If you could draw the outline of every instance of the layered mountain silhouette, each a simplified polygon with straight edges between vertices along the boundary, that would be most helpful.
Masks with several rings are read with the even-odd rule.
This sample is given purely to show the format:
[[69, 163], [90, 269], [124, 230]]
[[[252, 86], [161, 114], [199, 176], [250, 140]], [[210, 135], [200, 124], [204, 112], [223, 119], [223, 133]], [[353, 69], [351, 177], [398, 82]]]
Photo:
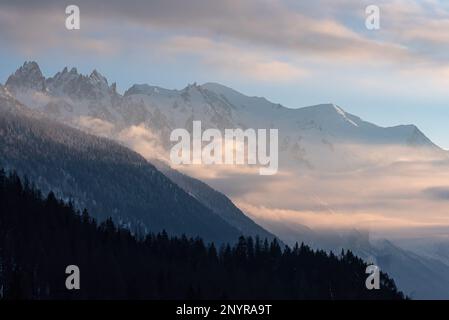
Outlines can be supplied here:
[[[171, 143], [169, 139], [171, 130], [178, 128], [192, 129], [192, 121], [200, 119], [204, 128], [279, 128], [279, 156], [281, 169], [295, 173], [310, 172], [346, 173], [373, 167], [389, 167], [406, 155], [408, 161], [448, 161], [448, 153], [437, 146], [414, 125], [403, 125], [385, 128], [365, 121], [332, 103], [294, 109], [288, 108], [259, 97], [249, 97], [217, 83], [191, 84], [181, 90], [171, 90], [145, 84], [134, 85], [123, 94], [117, 93], [116, 86], [95, 70], [89, 75], [80, 74], [76, 68], [65, 68], [52, 77], [45, 78], [36, 62], [26, 62], [0, 87], [1, 105], [5, 116], [2, 120], [2, 165], [28, 175], [44, 191], [53, 190], [64, 200], [72, 199], [81, 207], [85, 205], [94, 216], [102, 218], [112, 215], [117, 223], [137, 232], [159, 231], [161, 227], [175, 234], [202, 235], [206, 240], [229, 241], [239, 234], [252, 235], [273, 238], [272, 234], [250, 219], [225, 196], [202, 182], [170, 168], [165, 162]], [[364, 258], [375, 257], [383, 267], [399, 280], [398, 284], [416, 297], [447, 298], [449, 279], [444, 276], [449, 267], [439, 261], [422, 257], [401, 249], [389, 242], [378, 245], [366, 244], [363, 237], [326, 237], [304, 226], [275, 224], [270, 220], [262, 225], [288, 242], [307, 241], [318, 247], [334, 250], [344, 247], [352, 249]], [[62, 159], [45, 154], [53, 148], [66, 157]], [[140, 155], [116, 144], [113, 140], [132, 149]], [[426, 290], [426, 284], [431, 284], [434, 289]], [[408, 263], [414, 263], [414, 268], [408, 268]], [[162, 204], [172, 201], [168, 208]], [[318, 205], [329, 209], [320, 201]], [[158, 214], [156, 208], [164, 208]], [[119, 160], [114, 160], [116, 151]], [[239, 180], [230, 180], [237, 185]]]
[[53, 191], [59, 196], [68, 201], [73, 201], [77, 208], [86, 208], [101, 222], [110, 216], [120, 225], [140, 234], [165, 230], [171, 234], [178, 235], [200, 236], [206, 240], [219, 243], [235, 241], [240, 234], [256, 236], [273, 239], [273, 235], [258, 226], [232, 205], [225, 196], [204, 185], [201, 187], [226, 203], [228, 207], [218, 211], [205, 205], [174, 183], [140, 155], [110, 140], [90, 135], [43, 117], [19, 103], [2, 89], [0, 100], [0, 163], [7, 169], [16, 170], [21, 176], [25, 176], [45, 192]]
[[[107, 79], [95, 70], [89, 76], [79, 74], [76, 68], [65, 69], [49, 78], [45, 78], [36, 62], [27, 62], [6, 80], [5, 86], [21, 102], [30, 107], [41, 111], [48, 116], [95, 134], [101, 134], [126, 143], [126, 134], [123, 130], [132, 126], [138, 126], [149, 131], [153, 144], [166, 151], [171, 147], [170, 132], [178, 127], [192, 130], [192, 120], [201, 120], [203, 128], [279, 128], [280, 160], [281, 166], [300, 170], [305, 169], [332, 171], [352, 170], [372, 165], [387, 164], [398, 158], [407, 149], [410, 157], [417, 160], [433, 157], [447, 157], [447, 153], [435, 145], [415, 125], [403, 125], [385, 128], [374, 125], [346, 112], [340, 107], [334, 104], [327, 104], [295, 109], [288, 108], [259, 97], [248, 97], [234, 90], [215, 83], [207, 83], [203, 85], [191, 84], [181, 90], [171, 90], [148, 85], [134, 85], [122, 95], [117, 93], [115, 84], [109, 85]], [[383, 150], [384, 146], [395, 146], [397, 151], [391, 150], [387, 156]], [[366, 147], [371, 149], [368, 157]]]
[[[99, 224], [85, 211], [76, 211], [70, 203], [64, 203], [51, 192], [46, 196], [13, 173], [7, 174], [0, 168], [0, 295], [0, 300], [111, 299], [261, 299], [330, 299], [399, 300], [405, 297], [396, 287], [393, 280], [385, 273], [379, 273], [380, 290], [368, 290], [365, 286], [365, 272], [367, 264], [347, 250], [338, 256], [320, 251], [313, 251], [305, 245], [282, 249], [276, 239], [270, 242], [250, 237], [240, 237], [234, 246], [227, 245], [218, 248], [213, 244], [205, 244], [200, 238], [174, 237], [164, 232], [137, 238], [130, 233], [128, 229], [117, 228], [110, 218]], [[79, 290], [67, 290], [64, 271], [68, 265], [75, 265], [81, 273]]]

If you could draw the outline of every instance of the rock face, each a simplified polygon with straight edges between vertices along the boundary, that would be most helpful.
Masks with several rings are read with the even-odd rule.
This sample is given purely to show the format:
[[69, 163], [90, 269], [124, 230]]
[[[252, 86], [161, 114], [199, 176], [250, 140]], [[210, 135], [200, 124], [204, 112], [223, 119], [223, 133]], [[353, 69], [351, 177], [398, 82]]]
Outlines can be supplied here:
[[[142, 235], [148, 232], [158, 232], [164, 230], [172, 234], [194, 236], [201, 236], [204, 240], [218, 243], [233, 242], [241, 235], [273, 239], [273, 235], [259, 226], [237, 209], [228, 198], [196, 180], [185, 176], [182, 181], [199, 184], [203, 193], [213, 194], [218, 201], [215, 209], [210, 203], [202, 204], [201, 195], [191, 195], [195, 188], [180, 187], [138, 154], [108, 139], [90, 135], [45, 117], [40, 110], [32, 110], [15, 99], [9, 92], [9, 88], [0, 86], [0, 166], [10, 170], [17, 170], [20, 175], [25, 176], [45, 192], [52, 190], [62, 199], [73, 201], [78, 209], [87, 208], [100, 222], [110, 216], [119, 224]], [[92, 77], [101, 86], [106, 82], [96, 73]]]
[[35, 90], [39, 92], [46, 92], [46, 80], [41, 71], [37, 63], [33, 61], [34, 62], [26, 62], [12, 75], [7, 79], [6, 83], [6, 87], [13, 92], [16, 92], [20, 90]]
[[[374, 165], [384, 165], [397, 160], [406, 150], [409, 156], [417, 160], [425, 158], [446, 156], [448, 155], [432, 143], [415, 125], [405, 125], [385, 128], [374, 125], [346, 112], [340, 107], [334, 104], [324, 104], [296, 109], [291, 109], [270, 102], [263, 98], [246, 96], [234, 90], [215, 83], [207, 83], [203, 85], [192, 84], [181, 90], [170, 90], [144, 84], [131, 86], [123, 95], [117, 93], [115, 84], [109, 85], [107, 79], [95, 70], [88, 76], [79, 74], [74, 67], [70, 71], [66, 68], [52, 77], [45, 80], [36, 62], [27, 62], [8, 79], [6, 87], [20, 102], [44, 112], [48, 116], [89, 132], [99, 133], [92, 124], [100, 121], [111, 129], [103, 134], [123, 142], [122, 130], [134, 126], [140, 126], [151, 131], [153, 142], [167, 155], [171, 144], [169, 140], [170, 132], [176, 128], [184, 128], [191, 131], [193, 120], [201, 120], [203, 128], [267, 128], [279, 128], [280, 166], [302, 170], [335, 171], [352, 170]], [[392, 145], [387, 154], [379, 149]]]
[[101, 222], [110, 216], [119, 224], [143, 235], [151, 231], [158, 232], [165, 230], [170, 233], [179, 235], [186, 234], [194, 237], [201, 236], [207, 241], [214, 241], [218, 243], [235, 241], [242, 233], [170, 180], [138, 154], [109, 140], [89, 135], [61, 124], [34, 116], [25, 116], [19, 112], [13, 113], [3, 110], [3, 102], [0, 100], [0, 166], [10, 170], [17, 170], [20, 175], [25, 176], [45, 192], [52, 190], [60, 197], [67, 201], [72, 200], [78, 209], [87, 208]]
[[[193, 120], [200, 120], [203, 128], [279, 129], [279, 171], [286, 174], [273, 177], [274, 188], [269, 189], [267, 180], [253, 179], [241, 173], [224, 175], [223, 180], [234, 188], [234, 193], [249, 193], [257, 199], [250, 205], [267, 208], [305, 208], [317, 213], [330, 212], [329, 219], [334, 212], [333, 204], [343, 204], [357, 212], [365, 205], [364, 185], [374, 186], [367, 179], [388, 174], [401, 177], [407, 169], [405, 163], [448, 163], [448, 153], [434, 144], [414, 125], [403, 125], [391, 127], [380, 127], [347, 112], [340, 106], [330, 103], [295, 109], [288, 108], [259, 97], [250, 97], [217, 83], [191, 84], [181, 90], [171, 90], [145, 84], [135, 84], [123, 94], [117, 93], [115, 84], [110, 85], [105, 77], [95, 70], [89, 75], [82, 75], [74, 68], [66, 68], [52, 77], [45, 79], [36, 63], [30, 61], [17, 70], [8, 80], [4, 88], [0, 88], [0, 96], [4, 96], [4, 105], [10, 107], [16, 104], [31, 109], [35, 112], [86, 132], [116, 140], [141, 154], [147, 159], [167, 159], [172, 143], [169, 138], [173, 129], [184, 128], [191, 132]], [[165, 165], [158, 165], [159, 169], [187, 194], [201, 204], [202, 209], [219, 218], [233, 230], [223, 231], [230, 237], [237, 233], [271, 235], [248, 218], [223, 195], [199, 181], [172, 170]], [[368, 255], [375, 255], [408, 292], [420, 291], [416, 296], [440, 297], [449, 295], [443, 288], [449, 281], [443, 275], [447, 270], [447, 265], [442, 266], [425, 260], [439, 272], [433, 272], [427, 267], [408, 274], [400, 270], [403, 263], [388, 253], [388, 261], [382, 258], [388, 247], [378, 249], [369, 246]], [[313, 245], [330, 249], [338, 247], [333, 239], [323, 239], [323, 235], [302, 225], [278, 220], [266, 220], [254, 214], [259, 223], [290, 243], [305, 240], [313, 233]], [[426, 282], [435, 284], [444, 278], [444, 285], [435, 287], [436, 296], [423, 289]], [[400, 206], [392, 202], [406, 216], [412, 206], [403, 203], [408, 199], [400, 198]], [[187, 220], [176, 220], [177, 230], [182, 230], [183, 222], [190, 228], [188, 216], [179, 215]], [[329, 201], [322, 201], [320, 192], [337, 195]], [[350, 241], [342, 241], [347, 248], [357, 250], [359, 246]], [[388, 184], [378, 194], [395, 194]], [[130, 222], [121, 214], [116, 216], [125, 223], [140, 224], [140, 220]], [[119, 192], [134, 190], [130, 184]], [[308, 185], [312, 185], [310, 195], [304, 190]], [[229, 194], [217, 184], [211, 184]], [[108, 198], [103, 202], [108, 203], [115, 199]], [[107, 209], [115, 213], [116, 206]], [[422, 272], [425, 277], [414, 277]], [[114, 181], [105, 182], [113, 187]], [[385, 203], [390, 204], [391, 199], [386, 198]], [[350, 182], [346, 186], [339, 181]], [[282, 202], [288, 197], [289, 204]], [[88, 181], [96, 181], [92, 176]], [[241, 207], [248, 211], [251, 207]], [[25, 146], [33, 150], [33, 146]]]

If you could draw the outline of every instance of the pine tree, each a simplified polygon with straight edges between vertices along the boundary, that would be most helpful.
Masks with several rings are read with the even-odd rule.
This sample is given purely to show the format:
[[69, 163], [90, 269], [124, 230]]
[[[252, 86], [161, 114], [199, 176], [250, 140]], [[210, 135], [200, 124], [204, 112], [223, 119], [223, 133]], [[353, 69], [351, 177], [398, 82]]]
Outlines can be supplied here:
[[[22, 183], [16, 173], [7, 174], [0, 168], [0, 286], [4, 299], [148, 299], [217, 299], [221, 298], [236, 299], [400, 299], [404, 298], [388, 275], [381, 273], [381, 290], [366, 290], [364, 285], [366, 264], [350, 251], [344, 251], [338, 256], [321, 251], [314, 251], [305, 245], [281, 248], [278, 241], [240, 236], [236, 244], [224, 244], [218, 252], [214, 244], [205, 244], [201, 238], [173, 237], [165, 231], [140, 237], [133, 236], [129, 230], [116, 226], [109, 217], [98, 226], [85, 209], [82, 213], [77, 212], [71, 204], [58, 200], [52, 191], [45, 199], [29, 182]], [[65, 289], [65, 267], [71, 264], [78, 265], [82, 273], [82, 290], [70, 291]]]

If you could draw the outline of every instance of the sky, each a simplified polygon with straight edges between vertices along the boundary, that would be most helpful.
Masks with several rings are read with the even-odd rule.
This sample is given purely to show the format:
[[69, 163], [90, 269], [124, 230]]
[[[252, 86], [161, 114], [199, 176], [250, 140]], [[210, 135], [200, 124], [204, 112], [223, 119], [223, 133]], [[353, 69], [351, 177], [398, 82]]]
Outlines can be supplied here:
[[[66, 67], [77, 67], [80, 72], [88, 74], [95, 68], [116, 84], [122, 93], [134, 83], [146, 83], [163, 87], [180, 89], [191, 83], [219, 82], [250, 96], [262, 96], [291, 108], [330, 102], [337, 104], [347, 111], [379, 125], [416, 124], [426, 135], [443, 148], [449, 149], [449, 27], [449, 2], [434, 0], [392, 0], [388, 1], [332, 0], [301, 1], [289, 0], [229, 0], [211, 1], [189, 0], [69, 1], [44, 0], [40, 1], [0, 0], [0, 82], [4, 83], [9, 75], [27, 60], [37, 60], [45, 76], [50, 76]], [[81, 24], [80, 30], [66, 30], [65, 25], [65, 7], [69, 4], [79, 5]], [[368, 30], [365, 25], [367, 15], [365, 10], [368, 5], [377, 5], [380, 10], [380, 30]]]

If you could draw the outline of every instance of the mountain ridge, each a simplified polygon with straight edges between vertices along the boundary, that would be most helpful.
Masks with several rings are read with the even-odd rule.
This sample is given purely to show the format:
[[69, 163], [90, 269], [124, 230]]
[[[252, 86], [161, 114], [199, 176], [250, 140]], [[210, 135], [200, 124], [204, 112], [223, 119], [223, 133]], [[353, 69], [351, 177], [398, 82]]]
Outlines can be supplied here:
[[[241, 215], [236, 221], [225, 216], [229, 208], [223, 207], [221, 211], [213, 210], [190, 194], [145, 159], [139, 154], [112, 140], [89, 134], [47, 118], [44, 114], [28, 109], [13, 98], [0, 86], [0, 164], [12, 170], [17, 170], [22, 176], [26, 176], [44, 191], [55, 190], [65, 199], [73, 199], [80, 210], [85, 207], [103, 221], [109, 214], [117, 222], [126, 226], [133, 231], [138, 231], [144, 234], [150, 230], [158, 232], [164, 229], [175, 234], [187, 233], [193, 236], [200, 235], [207, 240], [214, 240], [219, 243], [236, 239], [241, 234], [271, 239], [275, 237], [244, 215], [241, 211], [231, 210], [236, 216]], [[215, 197], [221, 201], [232, 203], [229, 199], [204, 184], [201, 189], [208, 193], [216, 193]], [[184, 181], [195, 183], [193, 178], [184, 177]]]
[[[25, 105], [57, 121], [88, 132], [94, 129], [96, 135], [105, 136], [137, 151], [147, 159], [156, 155], [154, 145], [162, 148], [165, 156], [171, 145], [169, 140], [170, 132], [176, 128], [184, 128], [191, 132], [193, 120], [202, 121], [203, 128], [256, 128], [279, 128], [279, 143], [280, 169], [293, 174], [282, 176], [296, 180], [305, 172], [321, 174], [347, 173], [368, 171], [373, 168], [387, 168], [403, 160], [411, 162], [420, 161], [431, 162], [442, 157], [448, 158], [448, 153], [435, 145], [415, 125], [402, 125], [390, 127], [380, 127], [347, 112], [338, 105], [331, 103], [293, 109], [269, 101], [260, 97], [249, 97], [225, 86], [208, 83], [201, 85], [193, 83], [180, 90], [171, 90], [145, 84], [132, 86], [122, 95], [116, 92], [98, 72], [92, 72], [90, 76], [75, 76], [88, 85], [85, 94], [74, 94], [70, 91], [54, 89], [64, 87], [61, 83], [52, 83], [44, 93], [33, 89], [34, 81], [31, 81], [31, 92], [18, 91], [14, 96]], [[238, 190], [245, 193], [245, 186], [253, 192], [254, 185], [244, 185], [255, 180], [239, 174], [223, 175], [227, 183], [243, 184]], [[267, 195], [268, 200], [262, 199], [256, 205], [266, 205], [265, 201], [284, 196], [270, 190], [275, 195]], [[199, 194], [201, 190], [189, 190], [186, 186], [184, 191], [191, 195]], [[100, 94], [90, 96], [91, 88], [100, 90]], [[318, 197], [318, 205], [323, 205]], [[284, 203], [276, 204], [282, 208]], [[294, 183], [287, 180], [282, 182]]]
[[[69, 72], [67, 66], [61, 71], [50, 77], [43, 76], [41, 69], [36, 61], [26, 61], [15, 73], [9, 76], [4, 86], [11, 90], [23, 88], [30, 89], [36, 89], [35, 79], [38, 83], [37, 88], [41, 91], [47, 91], [58, 87], [53, 84], [58, 81], [67, 81], [73, 85], [73, 78], [67, 79], [66, 75], [74, 75], [76, 80], [88, 81], [93, 86], [97, 85], [100, 88], [122, 98], [136, 94], [150, 95], [155, 93], [159, 94], [162, 92], [169, 94], [175, 94], [187, 91], [191, 88], [199, 88], [204, 89], [219, 95], [226, 93], [227, 96], [231, 95], [251, 99], [271, 105], [287, 111], [297, 111], [306, 112], [310, 110], [321, 113], [326, 112], [335, 112], [344, 117], [349, 115], [349, 123], [354, 124], [352, 118], [365, 123], [369, 123], [354, 115], [345, 111], [339, 106], [331, 102], [308, 106], [296, 107], [287, 107], [281, 104], [272, 102], [264, 97], [254, 96], [248, 96], [230, 87], [214, 82], [207, 82], [201, 85], [197, 85], [196, 83], [190, 84], [181, 89], [169, 89], [145, 83], [141, 84], [133, 84], [121, 94], [116, 91], [116, 85], [114, 81], [109, 87], [107, 78], [95, 69], [91, 71], [89, 76], [78, 73], [77, 67], [72, 67]], [[417, 130], [424, 135], [415, 124], [400, 124], [392, 126], [374, 126], [386, 129], [409, 127]], [[55, 93], [59, 93], [56, 89]], [[43, 81], [42, 85], [39, 84]]]
[[79, 208], [88, 208], [101, 221], [110, 216], [123, 225], [128, 225], [130, 230], [145, 233], [151, 230], [166, 230], [174, 234], [202, 235], [206, 240], [213, 240], [219, 243], [234, 238], [240, 234], [237, 230], [183, 191], [139, 155], [112, 141], [94, 136], [90, 136], [80, 131], [45, 119], [31, 118], [2, 110], [0, 122], [0, 147], [2, 151], [0, 159], [3, 166], [15, 170], [46, 191], [53, 189], [66, 199], [73, 199]]
[[[22, 103], [45, 113], [50, 117], [80, 129], [98, 133], [93, 123], [102, 122], [108, 128], [108, 132], [102, 134], [126, 144], [122, 137], [127, 135], [127, 128], [142, 127], [154, 141], [152, 143], [164, 152], [165, 160], [172, 144], [169, 138], [171, 131], [177, 128], [184, 128], [191, 132], [193, 120], [201, 120], [203, 128], [216, 128], [222, 130], [229, 128], [279, 128], [280, 167], [291, 169], [331, 171], [345, 171], [393, 163], [405, 153], [409, 154], [411, 160], [421, 160], [427, 158], [449, 158], [448, 153], [434, 144], [420, 129], [413, 125], [401, 125], [389, 127], [382, 127], [363, 120], [332, 103], [298, 108], [288, 108], [259, 97], [249, 97], [235, 90], [216, 83], [190, 84], [181, 90], [172, 90], [146, 84], [131, 86], [123, 95], [117, 92], [115, 84], [108, 85], [108, 80], [94, 69], [89, 76], [79, 74], [74, 67], [69, 72], [67, 67], [45, 80], [46, 91], [36, 90], [35, 81], [27, 81], [25, 76], [27, 69], [31, 79], [41, 79], [41, 72], [36, 62], [26, 62], [17, 72], [8, 79], [6, 87]], [[384, 151], [385, 146], [393, 146], [393, 150]], [[326, 159], [335, 159], [331, 163]], [[367, 154], [366, 147], [370, 149]]]

